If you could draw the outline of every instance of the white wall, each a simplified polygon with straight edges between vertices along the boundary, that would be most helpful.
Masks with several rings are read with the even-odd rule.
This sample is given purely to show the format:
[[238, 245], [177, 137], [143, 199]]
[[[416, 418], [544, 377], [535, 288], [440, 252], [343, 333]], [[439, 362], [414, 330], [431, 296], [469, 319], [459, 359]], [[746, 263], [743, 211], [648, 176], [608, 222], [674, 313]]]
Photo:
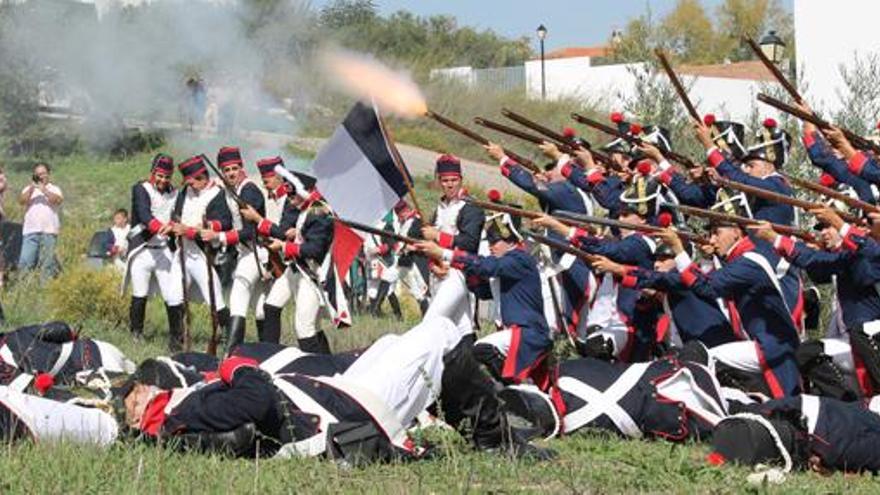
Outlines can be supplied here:
[[855, 54], [880, 53], [880, 0], [795, 0], [794, 7], [795, 33], [797, 47], [798, 65], [808, 83], [805, 95], [814, 107], [835, 110], [840, 106], [836, 91], [844, 86], [839, 69], [841, 65], [852, 65]]
[[432, 69], [430, 72], [430, 79], [444, 79], [453, 80], [471, 86], [474, 82], [474, 74], [472, 66], [460, 66], [458, 67], [452, 67], [436, 69]]

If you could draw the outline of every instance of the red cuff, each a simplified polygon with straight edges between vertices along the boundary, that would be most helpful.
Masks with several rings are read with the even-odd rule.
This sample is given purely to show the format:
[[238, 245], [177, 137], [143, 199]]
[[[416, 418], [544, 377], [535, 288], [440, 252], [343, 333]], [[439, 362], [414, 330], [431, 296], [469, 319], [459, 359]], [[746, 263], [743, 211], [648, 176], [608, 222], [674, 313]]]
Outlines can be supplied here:
[[567, 179], [571, 174], [573, 165], [569, 162], [562, 166], [560, 170], [561, 175]]
[[855, 175], [860, 175], [868, 158], [864, 152], [857, 152], [848, 162], [848, 167], [849, 171]]
[[257, 368], [259, 364], [255, 359], [241, 356], [233, 356], [224, 360], [219, 366], [218, 371], [221, 379], [227, 384], [231, 384], [235, 374], [239, 368], [246, 367]]
[[166, 418], [165, 409], [170, 401], [171, 395], [170, 390], [159, 394], [150, 401], [143, 413], [139, 426], [140, 430], [152, 436], [157, 436]]
[[383, 244], [379, 246], [378, 245], [377, 252], [379, 255], [384, 255], [388, 253], [390, 248], [387, 244]]
[[112, 246], [109, 252], [110, 255], [113, 256], [117, 255], [119, 253], [120, 249], [120, 247], [116, 245]]
[[224, 239], [225, 245], [230, 246], [237, 244], [239, 241], [239, 234], [237, 230], [232, 230], [224, 233]]
[[264, 219], [260, 221], [257, 227], [257, 231], [261, 236], [268, 237], [270, 236], [270, 230], [273, 224], [270, 220], [264, 218]]
[[439, 234], [438, 241], [437, 241], [440, 246], [447, 249], [453, 248], [454, 236], [448, 233], [440, 232]]
[[215, 232], [219, 232], [222, 231], [222, 226], [220, 222], [216, 220], [209, 220], [207, 223], [208, 227]]
[[692, 263], [680, 274], [680, 278], [682, 282], [685, 286], [689, 288], [693, 286], [697, 282], [700, 271], [699, 268], [696, 264]]
[[671, 182], [675, 173], [673, 169], [670, 168], [658, 175], [658, 180], [664, 185], [668, 186]]
[[810, 148], [815, 144], [816, 140], [816, 136], [815, 132], [810, 132], [812, 133], [805, 133], [803, 137], [803, 141], [804, 145], [806, 148]]
[[152, 234], [156, 234], [162, 227], [163, 226], [162, 222], [155, 218], [153, 218], [148, 224], [148, 228], [150, 233]]
[[451, 267], [462, 271], [465, 267], [464, 263], [459, 260], [463, 257], [467, 256], [468, 254], [467, 252], [461, 249], [454, 249], [451, 263], [450, 264]]
[[503, 162], [500, 168], [501, 174], [508, 178], [511, 172], [510, 168], [517, 163], [509, 158]]
[[284, 247], [283, 254], [285, 259], [290, 259], [299, 256], [300, 250], [300, 244], [292, 242], [285, 242]]
[[197, 229], [196, 229], [192, 227], [188, 227], [185, 233], [186, 238], [187, 238], [191, 240], [195, 240], [198, 233]]
[[786, 236], [781, 236], [779, 239], [778, 244], [775, 248], [776, 252], [781, 256], [788, 258], [794, 254], [795, 244], [794, 240], [790, 237]]
[[858, 248], [858, 244], [854, 241], [854, 237], [866, 237], [866, 231], [857, 227], [851, 226], [846, 234], [842, 240], [842, 247], [847, 250], [852, 251], [856, 251]]
[[591, 185], [595, 185], [603, 181], [605, 177], [601, 171], [596, 170], [587, 176], [587, 180]]
[[637, 284], [638, 280], [637, 276], [635, 275], [636, 267], [632, 266], [625, 266], [625, 271], [624, 275], [620, 279], [620, 283], [623, 287], [630, 288], [635, 288]]
[[708, 161], [710, 165], [714, 168], [720, 165], [725, 159], [724, 155], [717, 149], [715, 149], [708, 155]]

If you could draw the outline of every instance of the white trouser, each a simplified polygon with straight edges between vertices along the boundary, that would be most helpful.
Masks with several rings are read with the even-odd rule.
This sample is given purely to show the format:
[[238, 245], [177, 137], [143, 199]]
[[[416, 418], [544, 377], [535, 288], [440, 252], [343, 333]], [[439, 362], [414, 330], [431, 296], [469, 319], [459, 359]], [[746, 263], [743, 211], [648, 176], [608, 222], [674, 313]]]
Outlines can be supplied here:
[[15, 391], [5, 386], [0, 386], [0, 403], [10, 410], [25, 424], [36, 440], [43, 443], [50, 442], [67, 442], [81, 444], [91, 444], [105, 447], [114, 442], [118, 434], [118, 425], [111, 415], [103, 411], [55, 401]]
[[759, 359], [756, 342], [752, 341], [741, 341], [724, 344], [708, 349], [710, 359], [724, 364], [734, 369], [750, 373], [759, 374], [763, 372]]
[[457, 345], [462, 337], [455, 324], [447, 318], [426, 318], [422, 322], [402, 335], [386, 335], [375, 342], [343, 373], [342, 378], [369, 390], [394, 412], [402, 425], [407, 426], [440, 394], [443, 369], [443, 356]]
[[[266, 284], [260, 277], [260, 271], [257, 267], [257, 262], [256, 257], [252, 251], [239, 258], [233, 277], [233, 281], [229, 296], [230, 316], [246, 317], [250, 307], [256, 304], [266, 289]], [[262, 316], [261, 304], [257, 305], [259, 316]]]
[[418, 301], [426, 299], [428, 291], [428, 287], [426, 282], [419, 269], [414, 265], [410, 266], [404, 267], [398, 267], [400, 281], [407, 289], [412, 296]]
[[115, 346], [107, 342], [96, 340], [91, 341], [97, 346], [100, 354], [101, 362], [101, 368], [109, 372], [124, 373], [130, 374], [134, 373], [136, 369], [136, 365], [131, 361]]
[[824, 354], [828, 355], [837, 366], [843, 371], [849, 374], [854, 373], [855, 369], [851, 345], [848, 337], [840, 337], [836, 338], [822, 338], [823, 348]]
[[318, 289], [312, 282], [293, 268], [288, 267], [285, 271], [283, 276], [276, 280], [266, 298], [265, 303], [282, 309], [295, 293], [294, 328], [299, 339], [309, 338], [315, 335], [318, 331], [317, 323], [322, 303]]
[[[205, 302], [209, 303], [209, 291], [207, 258], [203, 252], [194, 244], [188, 243], [185, 246], [185, 266], [187, 277], [188, 288], [195, 284]], [[219, 276], [216, 271], [215, 267], [211, 267], [212, 274], [216, 308], [218, 311], [226, 308]]]
[[466, 285], [465, 275], [460, 271], [455, 269], [450, 269], [446, 277], [439, 279], [433, 276], [434, 284], [433, 296], [429, 307], [423, 319], [442, 317], [450, 319], [455, 324], [462, 336], [473, 333], [473, 302]]
[[133, 297], [144, 298], [149, 295], [151, 279], [154, 275], [160, 292], [165, 303], [171, 306], [181, 305], [183, 301], [182, 280], [179, 261], [175, 255], [168, 247], [154, 248], [145, 247], [134, 255], [130, 263], [129, 271]]

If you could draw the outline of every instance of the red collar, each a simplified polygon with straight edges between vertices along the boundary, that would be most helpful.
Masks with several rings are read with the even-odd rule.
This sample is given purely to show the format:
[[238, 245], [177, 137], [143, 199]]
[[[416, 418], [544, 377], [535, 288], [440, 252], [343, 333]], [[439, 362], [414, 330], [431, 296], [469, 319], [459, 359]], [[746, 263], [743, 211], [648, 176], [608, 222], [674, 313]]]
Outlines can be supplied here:
[[166, 419], [165, 408], [169, 402], [171, 397], [171, 391], [160, 392], [156, 397], [155, 396], [146, 407], [140, 422], [140, 430], [152, 436], [157, 436], [160, 429]]
[[278, 199], [286, 197], [288, 193], [288, 190], [286, 184], [282, 183], [279, 187], [269, 193], [270, 198], [274, 199]]
[[755, 248], [755, 244], [753, 242], [748, 236], [744, 237], [735, 244], [728, 253], [726, 257], [726, 261], [732, 261], [743, 254], [747, 252], [751, 251]]

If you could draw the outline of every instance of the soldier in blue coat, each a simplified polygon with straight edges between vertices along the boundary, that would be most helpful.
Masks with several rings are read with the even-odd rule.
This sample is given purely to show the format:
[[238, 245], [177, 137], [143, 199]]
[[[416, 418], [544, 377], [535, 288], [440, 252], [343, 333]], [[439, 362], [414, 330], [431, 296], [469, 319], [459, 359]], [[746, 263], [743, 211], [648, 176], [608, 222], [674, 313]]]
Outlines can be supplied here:
[[794, 469], [808, 469], [823, 473], [835, 471], [876, 473], [880, 468], [880, 458], [877, 454], [877, 445], [880, 440], [880, 415], [861, 404], [844, 402], [835, 399], [805, 394], [746, 407], [747, 411], [732, 416], [717, 424], [713, 434], [713, 452], [706, 458], [711, 464], [718, 465], [733, 463], [752, 466], [758, 464], [781, 464], [784, 472]]
[[[790, 147], [790, 138], [787, 132], [778, 128], [776, 121], [768, 118], [763, 122], [763, 126], [756, 134], [756, 143], [748, 148], [747, 153], [737, 165], [733, 154], [725, 155], [713, 139], [711, 129], [702, 122], [695, 121], [694, 126], [698, 140], [703, 144], [707, 151], [709, 165], [720, 175], [736, 182], [788, 196], [792, 195], [792, 188], [778, 172], [786, 164]], [[750, 209], [754, 218], [784, 225], [794, 225], [795, 215], [793, 206], [768, 201], [760, 198], [754, 198]]]
[[[795, 266], [803, 269], [816, 283], [833, 283], [843, 328], [842, 345], [824, 338], [819, 345], [814, 344], [804, 347], [801, 357], [805, 369], [818, 387], [840, 398], [855, 399], [857, 395], [871, 395], [880, 388], [880, 354], [878, 350], [880, 323], [880, 296], [876, 289], [880, 279], [880, 246], [859, 229], [845, 224], [832, 208], [813, 211], [819, 220], [825, 238], [832, 240], [833, 244], [822, 250], [812, 248], [789, 237], [781, 236], [765, 225], [756, 230], [756, 235], [773, 244], [778, 254], [786, 258]], [[858, 394], [850, 393], [849, 379], [841, 383], [839, 374], [830, 369], [833, 363], [846, 374], [854, 376], [859, 390]], [[833, 361], [829, 362], [824, 356], [830, 357]]]
[[549, 379], [545, 362], [552, 347], [549, 327], [545, 318], [540, 276], [536, 260], [525, 250], [522, 237], [507, 215], [497, 215], [487, 220], [486, 233], [492, 256], [479, 256], [460, 250], [445, 250], [432, 243], [422, 243], [417, 246], [431, 258], [450, 262], [452, 267], [462, 270], [469, 279], [475, 278], [484, 280], [495, 277], [499, 280], [501, 313], [503, 329], [480, 339], [473, 345], [476, 358], [484, 363], [499, 381], [518, 383], [529, 379], [540, 387], [546, 387]]
[[624, 286], [639, 288], [689, 288], [705, 299], [732, 298], [744, 327], [752, 341], [728, 343], [709, 350], [717, 363], [716, 371], [730, 381], [737, 382], [743, 376], [762, 376], [760, 390], [776, 398], [794, 395], [800, 392], [800, 377], [795, 358], [795, 352], [799, 343], [799, 336], [779, 279], [774, 268], [780, 259], [768, 243], [754, 243], [739, 225], [717, 222], [712, 224], [712, 235], [710, 239], [718, 253], [723, 253], [725, 264], [720, 268], [708, 274], [702, 272], [685, 251], [677, 234], [672, 229], [662, 235], [663, 239], [675, 252], [678, 271], [673, 273], [659, 273], [639, 267], [626, 273], [620, 282]]

